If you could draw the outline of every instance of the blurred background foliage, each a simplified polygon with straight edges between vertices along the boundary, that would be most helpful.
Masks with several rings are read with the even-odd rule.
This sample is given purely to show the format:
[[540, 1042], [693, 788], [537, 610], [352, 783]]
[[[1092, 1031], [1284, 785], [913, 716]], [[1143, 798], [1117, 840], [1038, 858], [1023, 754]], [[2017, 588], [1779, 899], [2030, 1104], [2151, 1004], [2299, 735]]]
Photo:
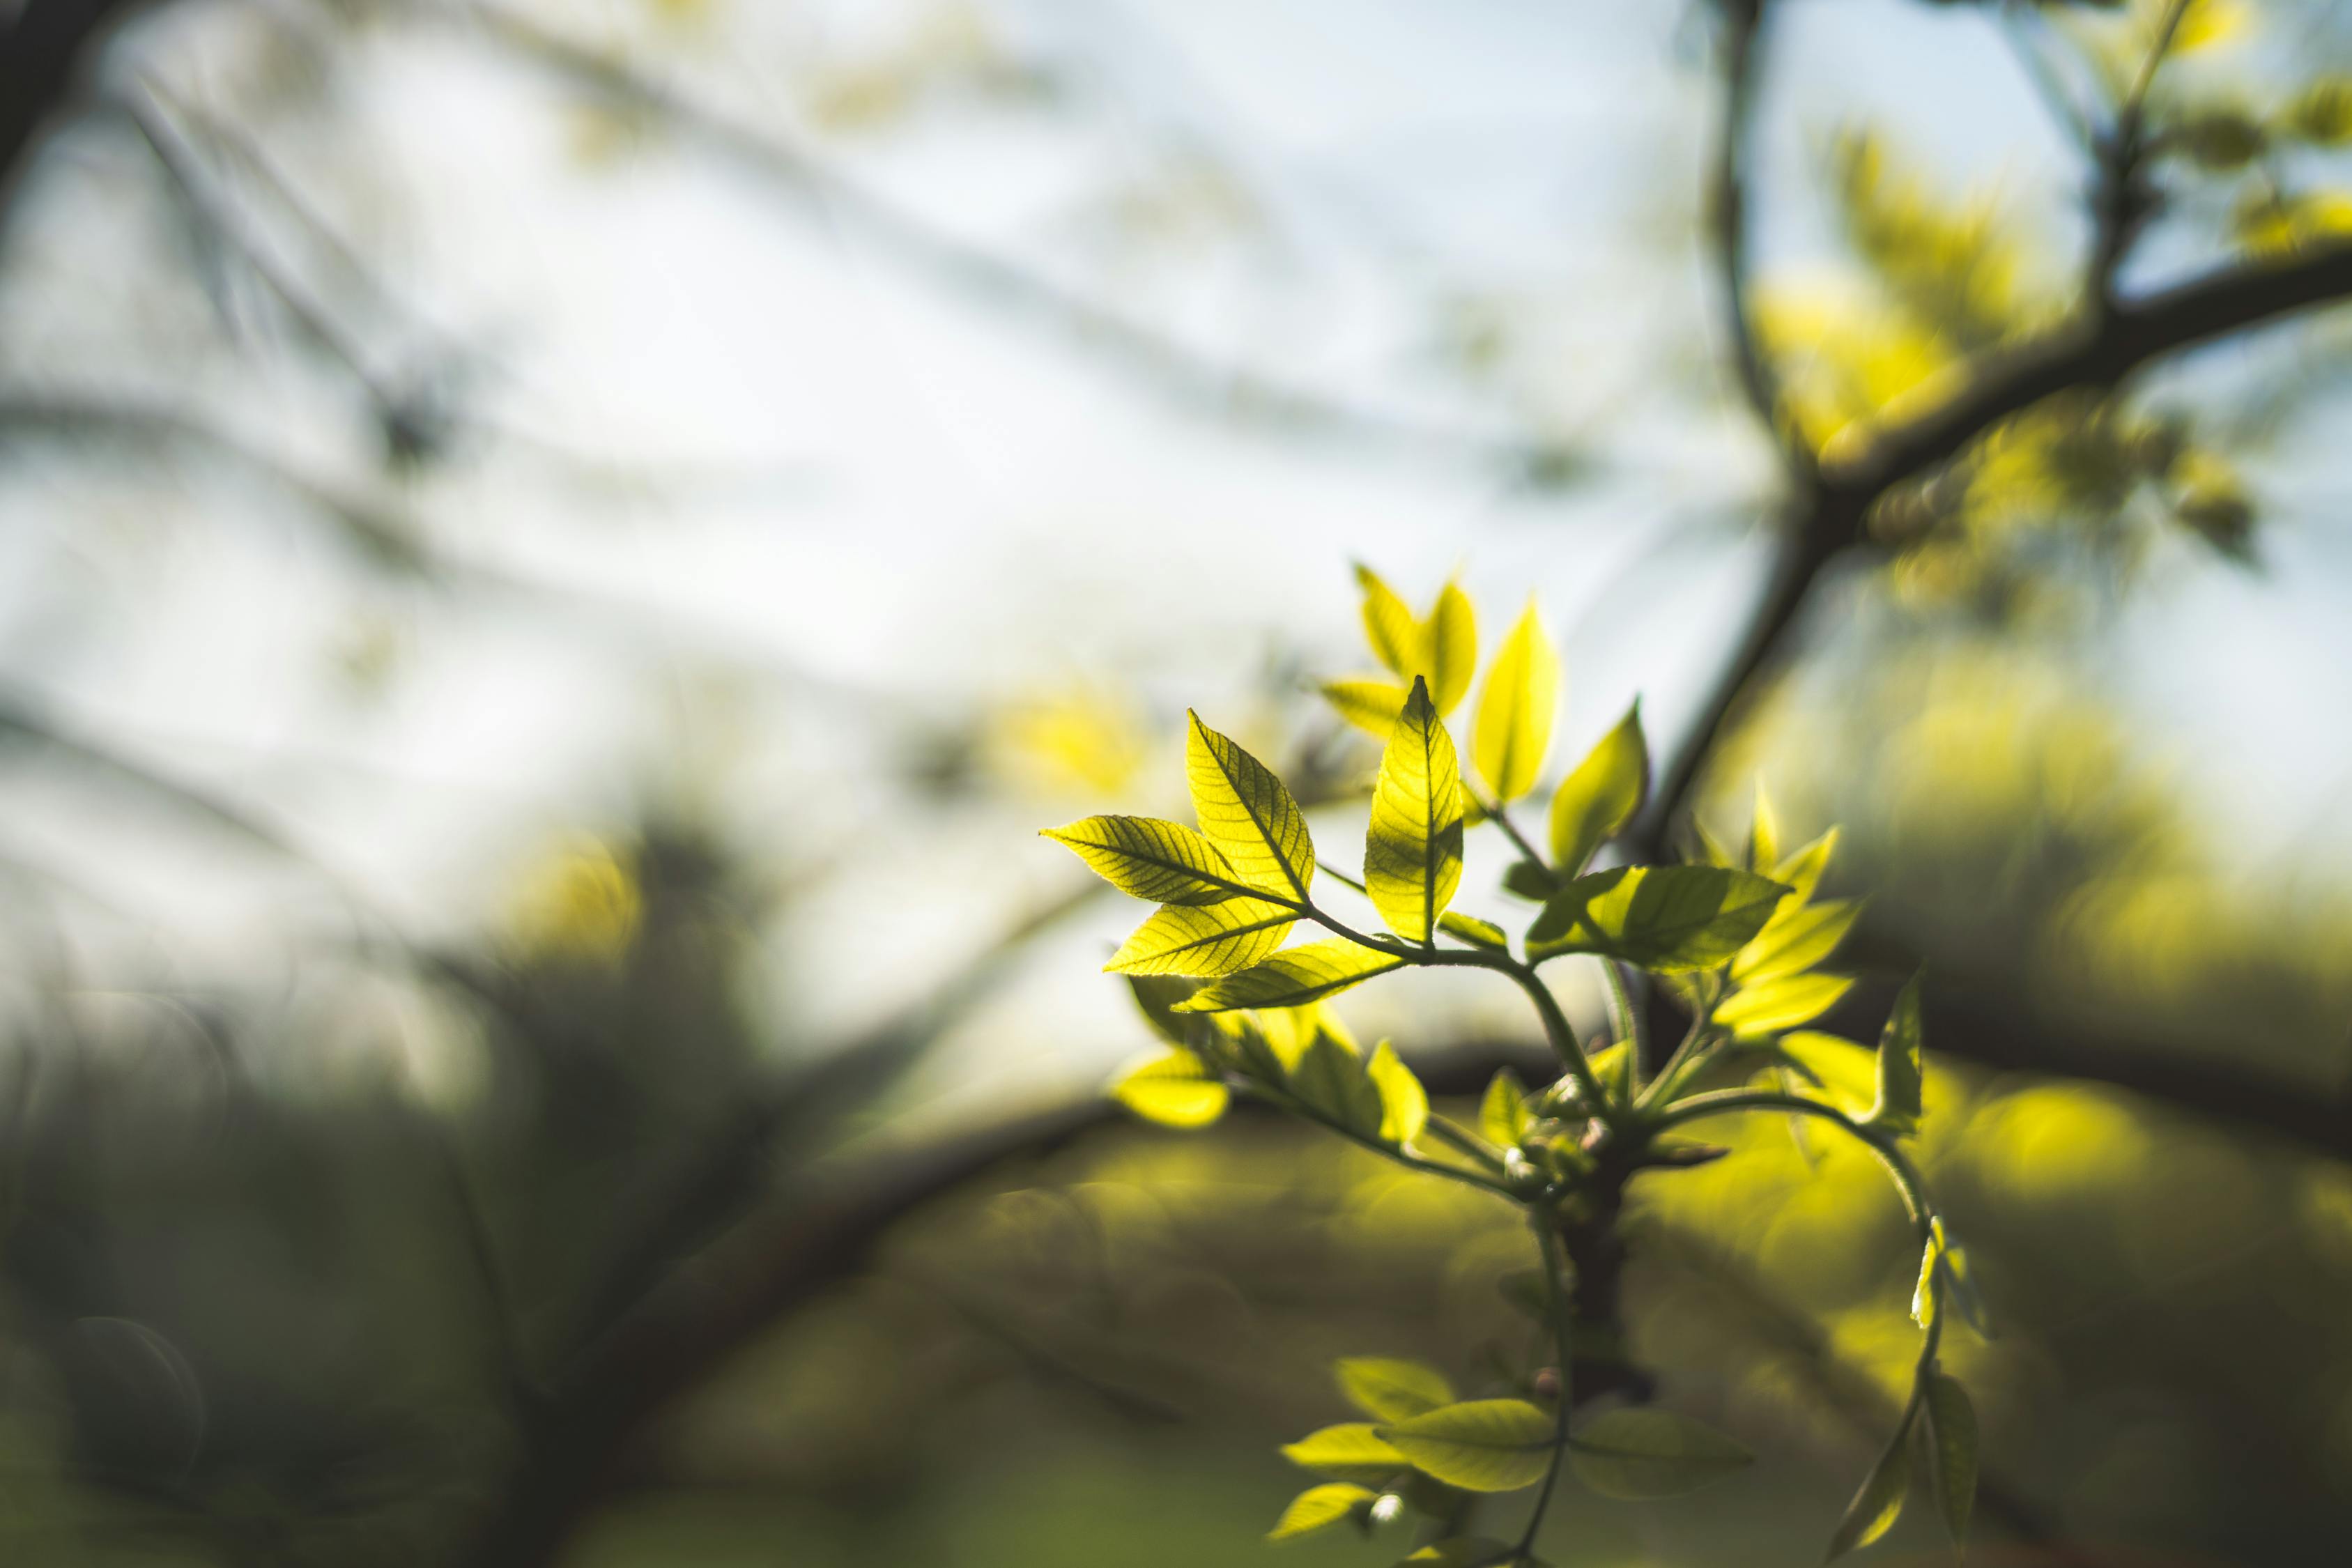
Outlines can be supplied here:
[[[1097, 963], [1121, 923], [1031, 830], [1086, 809], [1164, 810], [1187, 703], [1272, 759], [1318, 815], [1358, 818], [1372, 753], [1311, 692], [1360, 663], [1347, 560], [1375, 560], [1420, 601], [1458, 573], [1491, 644], [1530, 589], [1569, 653], [1568, 756], [1642, 695], [1653, 735], [1709, 759], [1682, 802], [1736, 836], [1760, 776], [1798, 840], [1843, 826], [1831, 890], [1868, 895], [1849, 1033], [1924, 959], [1933, 1007], [1926, 1167], [1964, 1228], [2002, 1333], [1953, 1348], [1987, 1421], [1986, 1563], [2338, 1563], [2352, 1540], [2352, 835], [2347, 835], [2346, 318], [2315, 310], [2053, 388], [1885, 486], [1759, 640], [1742, 631], [1816, 481], [2032, 355], [2113, 328], [2185, 278], [2298, 279], [2352, 256], [2352, 17], [2325, 0], [1199, 5], [1041, 0], [24, 1], [0, 11], [0, 1537], [11, 1563], [1018, 1563], [1380, 1561], [1378, 1544], [1251, 1545], [1293, 1486], [1271, 1447], [1338, 1415], [1330, 1356], [1417, 1354], [1474, 1388], [1529, 1331], [1496, 1289], [1517, 1253], [1506, 1215], [1247, 1116], [1187, 1139], [1113, 1121], [1097, 1089], [1149, 1037]], [[1636, 1194], [1635, 1350], [1674, 1398], [1744, 1435], [1765, 1463], [1688, 1504], [1565, 1503], [1547, 1550], [1563, 1566], [1804, 1562], [1883, 1426], [1910, 1350], [1899, 1216], [1855, 1157], [1761, 1125], [1723, 1163]], [[1506, 998], [1441, 981], [1343, 1008], [1457, 1095], [1534, 1043]], [[1727, 247], [1708, 170], [1743, 178]], [[1944, 1561], [1907, 1522], [1881, 1560]], [[1744, 324], [1711, 291], [1719, 256], [1750, 307]]]

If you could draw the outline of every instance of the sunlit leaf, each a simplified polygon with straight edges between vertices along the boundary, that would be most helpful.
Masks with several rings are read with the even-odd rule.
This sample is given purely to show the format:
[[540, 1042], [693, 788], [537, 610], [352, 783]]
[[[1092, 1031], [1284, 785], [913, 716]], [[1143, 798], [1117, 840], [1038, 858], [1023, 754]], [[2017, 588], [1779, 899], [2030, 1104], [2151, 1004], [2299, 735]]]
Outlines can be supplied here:
[[1606, 1412], [1570, 1436], [1568, 1462], [1585, 1485], [1604, 1496], [1630, 1500], [1683, 1495], [1753, 1461], [1753, 1453], [1735, 1439], [1698, 1421], [1675, 1412], [1647, 1407], [1629, 1407]]
[[1738, 1038], [1754, 1038], [1776, 1033], [1812, 1021], [1837, 1003], [1854, 984], [1850, 977], [1801, 973], [1741, 989], [1716, 1006], [1711, 1021], [1732, 1029]]
[[1174, 1016], [1173, 1008], [1197, 988], [1187, 980], [1166, 976], [1129, 974], [1129, 986], [1138, 1007], [1155, 1033], [1174, 1046], [1190, 1047], [1192, 1022]]
[[[1425, 674], [1425, 642], [1419, 621], [1400, 595], [1369, 567], [1359, 563], [1354, 569], [1362, 595], [1361, 611], [1369, 644], [1382, 665], [1408, 682], [1417, 674]], [[1392, 721], [1396, 709], [1391, 706], [1388, 715]]]
[[1589, 952], [1622, 959], [1649, 970], [1668, 973], [1705, 969], [1727, 962], [1758, 934], [1787, 890], [1785, 886], [1748, 873], [1715, 867], [1622, 867], [1576, 879], [1545, 905], [1528, 932], [1528, 957], [1538, 960], [1564, 952]]
[[1480, 1113], [1480, 1130], [1488, 1142], [1501, 1149], [1519, 1145], [1532, 1119], [1525, 1088], [1516, 1073], [1507, 1066], [1495, 1072], [1483, 1099]]
[[1439, 930], [1465, 942], [1496, 951], [1507, 951], [1508, 942], [1507, 934], [1500, 928], [1486, 921], [1449, 911], [1439, 919]]
[[1373, 679], [1356, 678], [1324, 682], [1318, 689], [1342, 719], [1385, 741], [1407, 699], [1409, 689], [1402, 684]]
[[1135, 1114], [1161, 1125], [1187, 1130], [1207, 1126], [1219, 1119], [1229, 1103], [1230, 1090], [1191, 1052], [1177, 1050], [1146, 1063], [1123, 1076], [1113, 1088], [1113, 1096]]
[[1621, 829], [1639, 808], [1647, 785], [1648, 758], [1637, 702], [1564, 780], [1554, 795], [1549, 812], [1549, 835], [1553, 866], [1559, 876], [1572, 876], [1582, 869], [1603, 842]]
[[1377, 1134], [1385, 1142], [1401, 1145], [1412, 1142], [1425, 1127], [1429, 1111], [1428, 1099], [1422, 1083], [1385, 1040], [1375, 1050], [1366, 1071], [1377, 1092], [1382, 1111]]
[[1426, 667], [1419, 672], [1427, 676], [1433, 701], [1439, 714], [1451, 713], [1467, 694], [1476, 662], [1475, 615], [1470, 600], [1457, 584], [1450, 581], [1443, 588], [1423, 631], [1428, 651]]
[[1363, 1061], [1328, 1035], [1317, 1034], [1289, 1077], [1288, 1090], [1303, 1104], [1346, 1130], [1367, 1139], [1381, 1136], [1385, 1110], [1380, 1089], [1369, 1077]]
[[1369, 1485], [1381, 1485], [1410, 1468], [1406, 1458], [1379, 1435], [1371, 1423], [1347, 1423], [1326, 1427], [1280, 1449], [1281, 1454], [1295, 1464], [1335, 1479], [1356, 1481]]
[[1800, 973], [1827, 959], [1849, 932], [1863, 909], [1862, 900], [1839, 900], [1806, 905], [1792, 896], [1781, 904], [1758, 936], [1734, 958], [1731, 973], [1734, 981], [1748, 985]]
[[1206, 727], [1196, 714], [1188, 714], [1187, 777], [1202, 834], [1223, 855], [1244, 887], [1306, 900], [1315, 868], [1315, 855], [1305, 820], [1292, 795], [1268, 769], [1228, 738]]
[[1919, 979], [1916, 974], [1898, 994], [1893, 1011], [1882, 1033], [1877, 1053], [1877, 1099], [1863, 1121], [1901, 1138], [1916, 1132], [1924, 1110], [1923, 1035], [1918, 997]]
[[1873, 1543], [1891, 1529], [1903, 1510], [1910, 1485], [1909, 1431], [1907, 1420], [1904, 1427], [1898, 1430], [1848, 1506], [1832, 1536], [1824, 1562], [1832, 1561], [1849, 1552]]
[[1924, 1393], [1931, 1481], [1941, 1516], [1956, 1545], [1964, 1542], [1975, 1496], [1979, 1471], [1977, 1419], [1969, 1398], [1960, 1383], [1939, 1370], [1930, 1373]]
[[1222, 976], [1250, 967], [1277, 950], [1297, 919], [1295, 911], [1286, 906], [1238, 896], [1217, 904], [1196, 906], [1167, 905], [1143, 922], [1105, 966], [1106, 971], [1134, 975]]
[[1760, 778], [1756, 784], [1748, 868], [1769, 877], [1780, 864], [1781, 837], [1778, 816]]
[[1548, 900], [1558, 889], [1559, 884], [1551, 873], [1533, 861], [1521, 859], [1508, 868], [1502, 879], [1505, 889], [1520, 898], [1539, 903]]
[[1793, 852], [1770, 873], [1773, 879], [1790, 886], [1793, 891], [1792, 904], [1810, 902], [1836, 847], [1840, 832], [1834, 826], [1807, 845]]
[[1294, 1007], [1314, 1002], [1402, 965], [1403, 958], [1337, 938], [1285, 950], [1250, 969], [1214, 981], [1174, 1009], [1179, 1012], [1213, 1012], [1243, 1007], [1256, 1008]]
[[1327, 1035], [1351, 1054], [1360, 1054], [1360, 1047], [1334, 1009], [1318, 1002], [1295, 1006], [1260, 1008], [1254, 1016], [1276, 1056], [1285, 1064], [1286, 1071], [1295, 1068], [1317, 1036]]
[[1364, 861], [1366, 889], [1372, 902], [1392, 931], [1414, 943], [1430, 942], [1437, 921], [1458, 888], [1462, 870], [1462, 792], [1454, 747], [1433, 706], [1425, 681], [1417, 679], [1384, 750], [1374, 793]]
[[1265, 1538], [1269, 1541], [1285, 1541], [1316, 1533], [1348, 1521], [1360, 1510], [1368, 1507], [1377, 1495], [1362, 1486], [1334, 1482], [1311, 1488], [1293, 1500]]
[[1993, 1322], [1975, 1282], [1971, 1262], [1966, 1249], [1943, 1232], [1943, 1221], [1935, 1221], [1938, 1234], [1943, 1236], [1943, 1262], [1950, 1306], [1958, 1311], [1961, 1319], [1979, 1336], [1990, 1341], [1997, 1336]]
[[1335, 1373], [1341, 1393], [1349, 1402], [1381, 1421], [1404, 1421], [1454, 1402], [1455, 1395], [1448, 1380], [1435, 1369], [1419, 1362], [1389, 1358], [1346, 1358], [1335, 1363]]
[[1252, 889], [1248, 878], [1210, 838], [1182, 825], [1153, 818], [1104, 815], [1042, 831], [1042, 836], [1070, 847], [1089, 868], [1129, 895], [1155, 902], [1192, 906], [1210, 905]]
[[1472, 740], [1472, 762], [1496, 800], [1506, 804], [1532, 791], [1545, 762], [1559, 700], [1560, 664], [1531, 602], [1507, 637], [1490, 667], [1475, 714]]
[[1911, 1306], [1911, 1316], [1916, 1324], [1925, 1331], [1932, 1327], [1939, 1309], [1940, 1294], [1937, 1288], [1937, 1278], [1942, 1249], [1940, 1235], [1933, 1235], [1924, 1247], [1921, 1265]]
[[1418, 1468], [1443, 1482], [1471, 1491], [1490, 1492], [1515, 1490], [1540, 1480], [1548, 1469], [1556, 1435], [1554, 1416], [1528, 1401], [1515, 1399], [1486, 1399], [1450, 1405], [1381, 1428], [1381, 1435]]

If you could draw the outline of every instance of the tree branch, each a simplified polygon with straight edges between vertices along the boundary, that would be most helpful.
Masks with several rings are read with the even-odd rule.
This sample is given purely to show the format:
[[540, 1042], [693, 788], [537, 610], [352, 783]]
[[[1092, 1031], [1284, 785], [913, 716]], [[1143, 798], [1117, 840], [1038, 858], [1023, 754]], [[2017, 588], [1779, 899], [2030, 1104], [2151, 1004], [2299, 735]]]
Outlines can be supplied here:
[[76, 84], [82, 61], [121, 12], [131, 8], [132, 0], [23, 0], [11, 19], [0, 28], [0, 215], [12, 208], [16, 184], [45, 123], [62, 109]]

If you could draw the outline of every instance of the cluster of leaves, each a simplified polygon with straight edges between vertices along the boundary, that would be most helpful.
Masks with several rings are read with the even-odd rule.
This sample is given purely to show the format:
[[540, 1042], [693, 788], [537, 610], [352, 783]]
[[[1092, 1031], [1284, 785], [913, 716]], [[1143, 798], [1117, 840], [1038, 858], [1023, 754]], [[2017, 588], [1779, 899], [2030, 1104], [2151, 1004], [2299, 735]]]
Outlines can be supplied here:
[[[1894, 1177], [1924, 1249], [1915, 1314], [1925, 1334], [1912, 1395], [1894, 1439], [1836, 1532], [1832, 1554], [1877, 1539], [1908, 1496], [1914, 1443], [1922, 1443], [1955, 1539], [1963, 1531], [1974, 1485], [1974, 1429], [1966, 1397], [1937, 1362], [1946, 1300], [1965, 1289], [1966, 1266], [1905, 1152], [1925, 1108], [1916, 984], [1904, 994], [1877, 1046], [1874, 1102], [1842, 1107], [1816, 1066], [1822, 1054], [1865, 1047], [1802, 1030], [1841, 998], [1852, 982], [1823, 972], [1860, 906], [1816, 897], [1835, 835], [1788, 850], [1768, 802], [1737, 856], [1702, 831], [1688, 864], [1593, 866], [1643, 804], [1648, 763], [1637, 707], [1567, 773], [1550, 795], [1548, 844], [1539, 849], [1507, 814], [1544, 776], [1560, 690], [1560, 661], [1530, 605], [1486, 667], [1465, 774], [1444, 717], [1467, 697], [1478, 661], [1475, 613], [1453, 584], [1422, 616], [1370, 570], [1360, 570], [1367, 637], [1389, 677], [1337, 681], [1325, 689], [1339, 712], [1382, 739], [1359, 879], [1319, 860], [1306, 816], [1281, 780], [1231, 739], [1191, 716], [1186, 770], [1198, 824], [1101, 815], [1046, 832], [1123, 890], [1160, 906], [1110, 959], [1171, 1048], [1121, 1079], [1114, 1092], [1139, 1115], [1181, 1129], [1211, 1124], [1242, 1094], [1311, 1121], [1396, 1163], [1518, 1205], [1534, 1232], [1539, 1265], [1507, 1289], [1550, 1331], [1549, 1366], [1528, 1366], [1509, 1389], [1464, 1401], [1434, 1369], [1383, 1360], [1341, 1363], [1341, 1390], [1371, 1420], [1323, 1429], [1286, 1451], [1325, 1479], [1285, 1511], [1276, 1537], [1424, 1514], [1433, 1532], [1410, 1561], [1461, 1565], [1528, 1562], [1563, 1463], [1602, 1495], [1650, 1497], [1682, 1491], [1747, 1458], [1739, 1444], [1679, 1414], [1623, 1405], [1573, 1421], [1572, 1352], [1597, 1326], [1580, 1310], [1570, 1242], [1614, 1225], [1623, 1184], [1636, 1173], [1699, 1164], [1724, 1152], [1675, 1131], [1711, 1116], [1765, 1111], [1832, 1127], [1868, 1146]], [[1562, 1068], [1554, 1081], [1530, 1089], [1507, 1070], [1491, 1082], [1474, 1128], [1435, 1113], [1418, 1078], [1387, 1040], [1368, 1056], [1328, 1005], [1332, 996], [1392, 970], [1469, 966], [1503, 975], [1525, 993]], [[1518, 850], [1505, 888], [1539, 908], [1516, 940], [1494, 922], [1453, 911], [1472, 820], [1498, 828]], [[1597, 964], [1607, 983], [1613, 1039], [1587, 1047], [1538, 971], [1564, 956]], [[1692, 1020], [1681, 1042], [1654, 1069], [1632, 997], [1636, 973], [1672, 991]], [[1542, 1488], [1523, 1533], [1512, 1543], [1465, 1535], [1470, 1494]], [[1366, 930], [1317, 901], [1318, 873], [1366, 901], [1384, 929]], [[1302, 922], [1325, 934], [1286, 947]]]

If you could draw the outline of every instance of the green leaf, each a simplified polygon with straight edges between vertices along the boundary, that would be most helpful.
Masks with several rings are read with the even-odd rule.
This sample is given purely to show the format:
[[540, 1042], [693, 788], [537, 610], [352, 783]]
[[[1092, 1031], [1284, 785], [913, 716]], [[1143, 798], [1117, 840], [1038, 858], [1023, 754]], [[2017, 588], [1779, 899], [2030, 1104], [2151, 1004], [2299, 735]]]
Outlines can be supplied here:
[[1396, 1568], [1507, 1568], [1510, 1565], [1527, 1564], [1540, 1568], [1540, 1560], [1520, 1555], [1516, 1545], [1484, 1537], [1452, 1537], [1423, 1546], [1402, 1560]]
[[1412, 1143], [1425, 1127], [1429, 1111], [1428, 1097], [1421, 1082], [1386, 1040], [1377, 1047], [1366, 1072], [1375, 1089], [1382, 1110], [1377, 1135], [1384, 1142], [1400, 1145]]
[[1350, 1423], [1327, 1426], [1279, 1450], [1292, 1463], [1337, 1479], [1355, 1481], [1369, 1485], [1381, 1485], [1411, 1468], [1405, 1457], [1379, 1435], [1371, 1423]]
[[1255, 967], [1214, 981], [1174, 1009], [1181, 1013], [1214, 1012], [1240, 1008], [1276, 1008], [1304, 1005], [1402, 966], [1403, 958], [1343, 939], [1335, 938], [1282, 951]]
[[1651, 971], [1669, 973], [1706, 969], [1727, 961], [1758, 934], [1787, 890], [1782, 885], [1746, 872], [1710, 867], [1622, 867], [1578, 878], [1545, 905], [1528, 932], [1528, 955], [1534, 962], [1563, 952], [1589, 952], [1622, 959]]
[[1833, 1561], [1850, 1551], [1871, 1544], [1884, 1535], [1898, 1519], [1906, 1500], [1910, 1483], [1909, 1416], [1905, 1421], [1850, 1503], [1831, 1541], [1824, 1563]]
[[[1958, 1310], [1965, 1322], [1980, 1337], [1990, 1340], [1997, 1337], [1990, 1314], [1976, 1286], [1969, 1257], [1963, 1247], [1947, 1235], [1943, 1236], [1944, 1250], [1943, 1258], [1949, 1305]], [[1941, 1219], [1935, 1221], [1939, 1236], [1944, 1231]]]
[[1554, 1416], [1528, 1401], [1514, 1399], [1488, 1399], [1449, 1405], [1380, 1429], [1381, 1435], [1422, 1470], [1442, 1481], [1474, 1492], [1511, 1491], [1540, 1480], [1548, 1469], [1556, 1435]]
[[1793, 895], [1780, 907], [1758, 936], [1735, 957], [1731, 973], [1735, 982], [1754, 984], [1801, 973], [1827, 959], [1848, 933], [1864, 907], [1861, 900], [1839, 900], [1806, 905]]
[[1385, 741], [1408, 697], [1407, 687], [1395, 682], [1360, 678], [1324, 682], [1318, 689], [1342, 719]]
[[1759, 777], [1756, 782], [1748, 866], [1749, 869], [1769, 877], [1778, 868], [1780, 858], [1780, 830], [1777, 813], [1773, 808], [1762, 781]]
[[1735, 1439], [1691, 1417], [1656, 1408], [1631, 1407], [1606, 1412], [1570, 1437], [1568, 1460], [1578, 1476], [1592, 1491], [1615, 1499], [1638, 1500], [1677, 1496], [1694, 1489], [1753, 1461], [1753, 1453]]
[[1475, 714], [1472, 738], [1472, 762], [1497, 802], [1507, 804], [1532, 790], [1544, 765], [1559, 700], [1561, 665], [1541, 626], [1532, 599], [1491, 664]]
[[1516, 1073], [1508, 1066], [1498, 1069], [1490, 1080], [1480, 1109], [1481, 1134], [1498, 1148], [1507, 1149], [1519, 1145], [1532, 1119], [1526, 1089]]
[[1409, 942], [1427, 943], [1458, 886], [1462, 871], [1462, 793], [1454, 748], [1432, 703], [1426, 683], [1418, 677], [1386, 745], [1375, 786], [1364, 863], [1368, 896], [1391, 930]]
[[1957, 1380], [1938, 1370], [1930, 1373], [1925, 1390], [1924, 1407], [1927, 1423], [1927, 1451], [1932, 1484], [1942, 1518], [1956, 1546], [1964, 1544], [1973, 1504], [1979, 1472], [1977, 1421], [1969, 1397]]
[[1558, 891], [1559, 884], [1549, 871], [1531, 860], [1519, 860], [1507, 868], [1502, 879], [1504, 888], [1516, 896], [1539, 903], [1547, 900]]
[[1342, 1358], [1333, 1367], [1340, 1392], [1352, 1404], [1381, 1421], [1404, 1421], [1455, 1402], [1454, 1390], [1443, 1373], [1426, 1364], [1401, 1358]]
[[1272, 1542], [1291, 1540], [1324, 1531], [1349, 1521], [1360, 1510], [1367, 1508], [1377, 1495], [1362, 1486], [1345, 1483], [1328, 1483], [1309, 1489], [1292, 1500], [1265, 1538]]
[[[1362, 595], [1361, 612], [1369, 643], [1377, 658], [1388, 668], [1406, 680], [1425, 671], [1425, 640], [1419, 622], [1404, 601], [1370, 568], [1359, 563], [1354, 569]], [[1389, 710], [1391, 720], [1396, 709]]]
[[1197, 989], [1188, 981], [1175, 977], [1129, 974], [1128, 983], [1137, 1006], [1154, 1031], [1173, 1046], [1190, 1047], [1192, 1021], [1175, 1017], [1173, 1007]]
[[1161, 1125], [1186, 1130], [1198, 1129], [1216, 1121], [1231, 1100], [1228, 1089], [1191, 1052], [1179, 1050], [1153, 1059], [1126, 1074], [1113, 1086], [1112, 1095], [1135, 1114]]
[[1647, 784], [1648, 758], [1637, 703], [1560, 784], [1550, 805], [1550, 842], [1552, 863], [1561, 875], [1571, 876], [1581, 870], [1602, 843], [1623, 826], [1640, 806]]
[[1289, 907], [1255, 899], [1233, 898], [1217, 904], [1197, 906], [1166, 905], [1139, 927], [1105, 966], [1106, 971], [1134, 975], [1223, 976], [1256, 964], [1278, 949], [1298, 917]]
[[1268, 769], [1228, 738], [1206, 727], [1195, 713], [1188, 713], [1187, 777], [1202, 835], [1223, 854], [1245, 892], [1255, 890], [1306, 900], [1315, 868], [1315, 853], [1304, 817], [1290, 793]]
[[1736, 1037], [1744, 1039], [1761, 1037], [1809, 1023], [1835, 1005], [1855, 984], [1850, 977], [1801, 973], [1741, 989], [1724, 1000], [1713, 1012], [1712, 1021], [1732, 1029]]
[[1500, 928], [1486, 921], [1449, 911], [1441, 917], [1438, 923], [1441, 931], [1466, 942], [1496, 951], [1507, 952], [1508, 942], [1507, 935]]
[[1916, 1134], [1924, 1110], [1923, 1036], [1918, 996], [1919, 978], [1915, 974], [1899, 994], [1880, 1038], [1877, 1055], [1877, 1100], [1862, 1120], [1864, 1125], [1880, 1128], [1898, 1137]]
[[1467, 694], [1476, 663], [1476, 638], [1474, 606], [1456, 583], [1449, 581], [1442, 590], [1423, 631], [1428, 651], [1426, 666], [1416, 673], [1426, 675], [1433, 704], [1440, 714], [1452, 712]]
[[1156, 902], [1192, 906], [1209, 905], [1251, 890], [1246, 879], [1207, 837], [1180, 824], [1152, 818], [1104, 815], [1042, 831], [1040, 835], [1069, 847], [1096, 872], [1129, 895]]
[[1300, 1102], [1344, 1129], [1365, 1138], [1379, 1138], [1383, 1124], [1384, 1108], [1381, 1093], [1367, 1073], [1363, 1062], [1328, 1035], [1317, 1034], [1290, 1076], [1288, 1089]]
[[1932, 1327], [1939, 1308], [1939, 1294], [1936, 1287], [1936, 1276], [1942, 1250], [1941, 1235], [1933, 1235], [1924, 1247], [1922, 1260], [1911, 1308], [1911, 1316], [1916, 1324], [1925, 1331]]
[[1797, 903], [1810, 901], [1834, 851], [1839, 837], [1839, 831], [1833, 827], [1782, 861], [1771, 873], [1773, 879], [1792, 887]]

